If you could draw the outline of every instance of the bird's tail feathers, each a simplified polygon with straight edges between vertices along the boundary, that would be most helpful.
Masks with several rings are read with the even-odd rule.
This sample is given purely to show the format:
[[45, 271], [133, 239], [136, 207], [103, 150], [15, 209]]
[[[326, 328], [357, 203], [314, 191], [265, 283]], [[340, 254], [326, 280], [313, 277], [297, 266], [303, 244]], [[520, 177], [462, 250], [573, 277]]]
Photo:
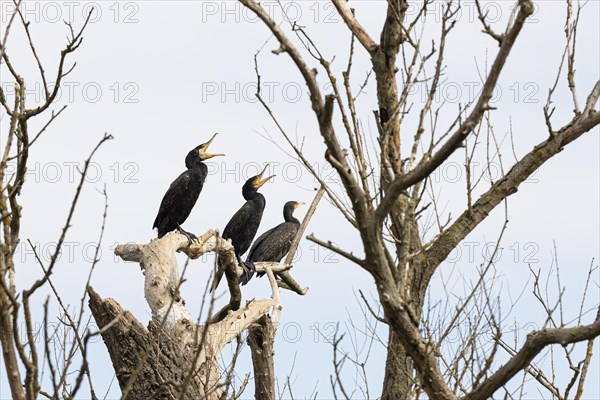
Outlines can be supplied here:
[[169, 223], [170, 222], [168, 217], [164, 218], [160, 218], [159, 219], [160, 215], [158, 215], [155, 220], [153, 226], [153, 228], [157, 228], [158, 234], [158, 238], [160, 238], [167, 234], [170, 230], [168, 229]]
[[255, 271], [255, 267], [253, 263], [248, 261], [242, 261], [240, 264], [243, 270], [243, 274], [242, 275], [239, 279], [241, 285], [245, 285], [251, 280], [254, 275]]

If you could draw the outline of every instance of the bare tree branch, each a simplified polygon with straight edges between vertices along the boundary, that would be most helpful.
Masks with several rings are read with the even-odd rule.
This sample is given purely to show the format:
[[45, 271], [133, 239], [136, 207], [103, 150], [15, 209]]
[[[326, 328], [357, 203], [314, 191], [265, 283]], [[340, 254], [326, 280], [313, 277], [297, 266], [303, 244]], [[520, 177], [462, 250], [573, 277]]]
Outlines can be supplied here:
[[560, 129], [555, 137], [551, 137], [539, 144], [519, 161], [511, 169], [474, 203], [470, 210], [465, 211], [454, 223], [426, 247], [425, 256], [428, 261], [428, 274], [430, 277], [439, 264], [446, 258], [450, 251], [482, 221], [487, 217], [491, 211], [507, 197], [517, 191], [519, 185], [523, 182], [543, 164], [560, 151], [568, 144], [600, 124], [600, 113], [596, 112], [585, 118], [577, 118], [569, 124]]
[[368, 34], [357, 20], [352, 9], [349, 6], [347, 0], [332, 0], [332, 1], [338, 12], [350, 30], [368, 52], [369, 54], [373, 55], [377, 51], [378, 45]]
[[411, 171], [396, 178], [388, 187], [385, 196], [376, 210], [376, 216], [379, 223], [383, 222], [393, 204], [401, 192], [424, 179], [447, 159], [461, 144], [481, 120], [485, 111], [489, 109], [489, 100], [512, 48], [527, 19], [534, 11], [533, 5], [530, 0], [520, 0], [518, 14], [513, 25], [506, 35], [504, 39], [484, 85], [480, 96], [472, 112], [462, 124], [432, 157], [422, 161]]
[[528, 365], [537, 354], [547, 346], [553, 344], [560, 344], [564, 346], [568, 344], [587, 340], [591, 340], [600, 335], [600, 308], [598, 308], [598, 313], [593, 324], [571, 328], [560, 328], [546, 329], [531, 333], [527, 337], [526, 341], [521, 350], [480, 386], [463, 398], [464, 400], [488, 399], [501, 387], [505, 384], [516, 374]]

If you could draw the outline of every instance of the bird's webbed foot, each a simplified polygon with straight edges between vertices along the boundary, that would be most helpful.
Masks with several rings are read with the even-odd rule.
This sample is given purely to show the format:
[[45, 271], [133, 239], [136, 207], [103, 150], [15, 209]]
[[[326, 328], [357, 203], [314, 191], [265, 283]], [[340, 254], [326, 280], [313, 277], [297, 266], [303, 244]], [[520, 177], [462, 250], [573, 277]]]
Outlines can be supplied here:
[[184, 230], [181, 226], [178, 225], [177, 230], [182, 234], [188, 239], [188, 244], [190, 247], [193, 243], [193, 242], [197, 240], [197, 237], [193, 234]]
[[240, 276], [239, 281], [241, 285], [246, 285], [251, 279], [254, 275], [255, 271], [254, 263], [246, 261], [247, 262], [245, 262], [240, 259], [238, 261], [243, 271], [242, 275]]

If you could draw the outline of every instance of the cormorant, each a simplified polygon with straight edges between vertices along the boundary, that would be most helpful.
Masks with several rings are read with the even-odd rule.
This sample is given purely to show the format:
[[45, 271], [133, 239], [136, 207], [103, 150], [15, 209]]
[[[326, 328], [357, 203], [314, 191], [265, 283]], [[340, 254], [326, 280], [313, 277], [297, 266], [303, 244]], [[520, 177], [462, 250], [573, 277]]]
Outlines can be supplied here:
[[206, 151], [218, 133], [215, 133], [208, 142], [201, 144], [190, 151], [185, 158], [185, 163], [187, 170], [180, 175], [176, 180], [172, 182], [169, 188], [162, 199], [153, 227], [158, 229], [158, 237], [160, 238], [169, 232], [177, 229], [188, 238], [190, 242], [195, 239], [194, 235], [182, 229], [180, 225], [187, 219], [198, 198], [207, 175], [207, 166], [202, 162], [216, 156], [222, 156], [225, 154], [211, 154]]
[[[293, 212], [302, 204], [294, 201], [288, 201], [284, 206], [283, 210], [284, 222], [269, 230], [264, 233], [255, 241], [250, 250], [247, 258], [246, 263], [263, 262], [280, 262], [283, 257], [288, 253], [300, 226], [300, 221], [293, 216]], [[240, 281], [244, 285], [251, 279], [253, 272], [243, 275], [248, 278]], [[264, 272], [258, 272], [256, 276], [260, 277], [264, 275]]]
[[[223, 231], [222, 238], [227, 239], [231, 239], [239, 265], [245, 267], [240, 258], [249, 248], [255, 236], [261, 221], [266, 202], [264, 196], [256, 191], [275, 175], [266, 178], [262, 178], [268, 166], [267, 164], [258, 176], [254, 176], [247, 180], [243, 186], [242, 191], [243, 196], [247, 201], [232, 217]], [[213, 288], [217, 288], [224, 271], [224, 267], [219, 262], [219, 267], [214, 279]]]

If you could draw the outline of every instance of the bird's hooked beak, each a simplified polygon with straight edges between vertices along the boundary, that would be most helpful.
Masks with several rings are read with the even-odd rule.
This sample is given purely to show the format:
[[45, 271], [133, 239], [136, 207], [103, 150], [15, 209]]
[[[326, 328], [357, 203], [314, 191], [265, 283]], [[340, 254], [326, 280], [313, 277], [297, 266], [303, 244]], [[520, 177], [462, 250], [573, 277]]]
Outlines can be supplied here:
[[305, 205], [305, 203], [303, 202], [296, 202], [294, 208], [296, 209], [300, 207]]
[[262, 186], [269, 180], [274, 177], [276, 176], [274, 175], [272, 175], [265, 178], [262, 178], [268, 167], [268, 164], [266, 164], [262, 171], [260, 173], [257, 177], [255, 184], [256, 189], [260, 188]]
[[209, 159], [213, 157], [220, 156], [224, 156], [225, 154], [220, 153], [216, 153], [212, 154], [207, 152], [208, 149], [211, 144], [215, 138], [218, 134], [219, 133], [215, 133], [208, 142], [207, 142], [201, 147], [200, 151], [200, 155], [201, 155], [203, 159]]

